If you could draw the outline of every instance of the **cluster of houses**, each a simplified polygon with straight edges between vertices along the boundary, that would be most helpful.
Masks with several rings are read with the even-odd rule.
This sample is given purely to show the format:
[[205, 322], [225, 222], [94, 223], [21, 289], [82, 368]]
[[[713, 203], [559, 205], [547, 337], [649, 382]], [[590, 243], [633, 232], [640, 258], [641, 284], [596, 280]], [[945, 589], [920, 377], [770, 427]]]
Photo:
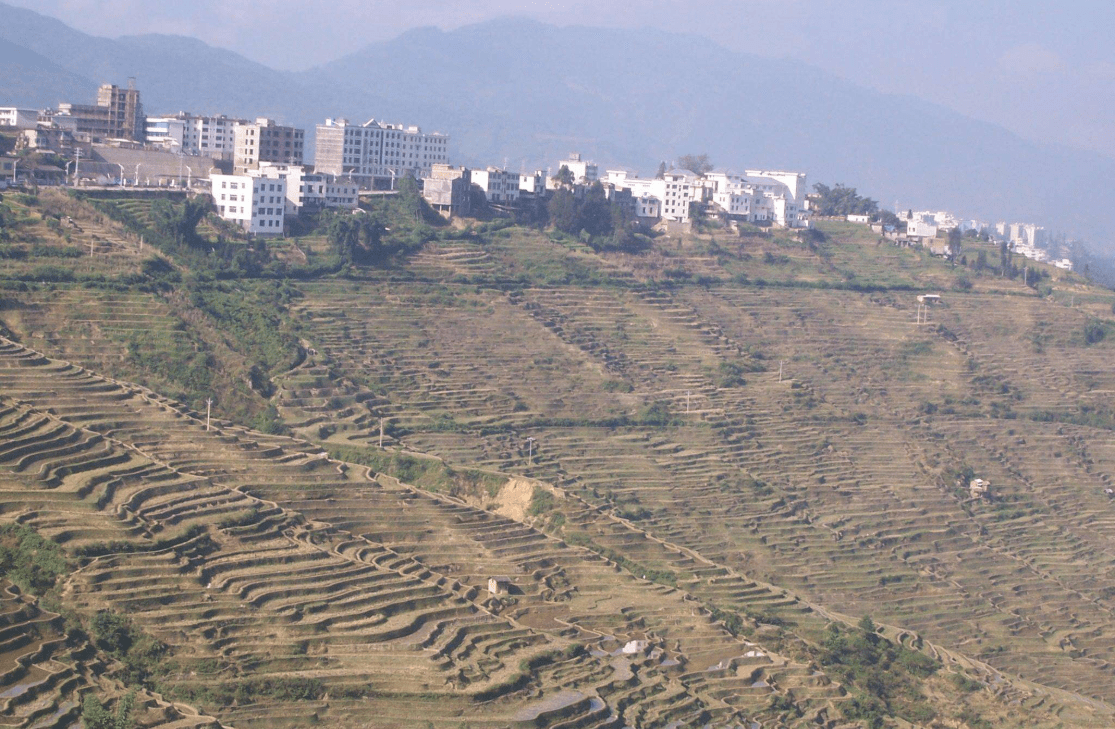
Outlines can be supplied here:
[[211, 194], [219, 215], [255, 235], [282, 235], [287, 217], [331, 207], [356, 209], [361, 193], [390, 192], [404, 176], [421, 181], [423, 195], [432, 207], [447, 216], [467, 215], [480, 194], [493, 208], [513, 207], [525, 199], [542, 200], [562, 187], [580, 196], [592, 185], [601, 185], [610, 200], [626, 207], [631, 218], [647, 223], [688, 224], [696, 211], [734, 221], [797, 228], [810, 227], [805, 174], [753, 169], [742, 174], [706, 173], [670, 169], [646, 179], [629, 170], [611, 169], [601, 175], [597, 165], [574, 153], [548, 171], [516, 172], [489, 166], [475, 169], [450, 165], [447, 134], [423, 132], [419, 127], [371, 119], [361, 124], [331, 117], [314, 129], [312, 166], [305, 163], [308, 142], [305, 130], [266, 118], [248, 119], [180, 112], [172, 115], [146, 116], [139, 91], [132, 81], [127, 87], [102, 84], [94, 104], [64, 103], [53, 109], [0, 108], [0, 130], [16, 132], [16, 151], [50, 152], [68, 161], [65, 166], [38, 164], [25, 155], [0, 158], [0, 180], [32, 179], [41, 184], [131, 185], [137, 187], [199, 188]]
[[1049, 251], [1052, 242], [1043, 227], [1027, 223], [1013, 223], [999, 222], [993, 225], [982, 221], [959, 218], [947, 211], [918, 211], [909, 210], [895, 213], [905, 228], [904, 232], [897, 226], [872, 221], [872, 216], [862, 215], [848, 215], [846, 220], [870, 225], [875, 232], [899, 245], [921, 245], [936, 255], [951, 255], [949, 240], [942, 235], [957, 229], [962, 235], [971, 232], [986, 236], [991, 241], [1008, 244], [1013, 252], [1035, 261], [1049, 263], [1059, 268], [1072, 271], [1073, 263], [1069, 258], [1054, 258]]

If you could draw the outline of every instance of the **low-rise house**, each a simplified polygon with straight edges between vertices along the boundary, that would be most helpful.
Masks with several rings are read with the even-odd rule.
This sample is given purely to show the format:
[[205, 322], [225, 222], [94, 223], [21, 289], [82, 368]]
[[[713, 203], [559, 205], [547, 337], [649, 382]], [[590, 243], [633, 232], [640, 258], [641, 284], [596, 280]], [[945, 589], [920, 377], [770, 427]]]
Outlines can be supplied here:
[[512, 585], [511, 579], [506, 576], [491, 576], [488, 581], [488, 590], [491, 595], [505, 595], [510, 593]]
[[970, 497], [974, 499], [985, 498], [989, 499], [991, 486], [990, 482], [980, 478], [973, 478], [969, 484], [969, 489]]

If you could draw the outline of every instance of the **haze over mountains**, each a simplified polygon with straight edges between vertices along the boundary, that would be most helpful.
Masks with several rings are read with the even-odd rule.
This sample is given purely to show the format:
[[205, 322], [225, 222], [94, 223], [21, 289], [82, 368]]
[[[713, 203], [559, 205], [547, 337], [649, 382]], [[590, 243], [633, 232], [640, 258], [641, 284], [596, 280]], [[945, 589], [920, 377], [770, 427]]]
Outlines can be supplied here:
[[698, 37], [654, 31], [552, 26], [522, 19], [497, 20], [446, 32], [424, 27], [302, 73], [280, 72], [188, 37], [128, 36], [113, 40], [89, 36], [37, 13], [0, 4], [0, 104], [52, 105], [62, 100], [91, 102], [100, 82], [124, 83], [135, 75], [149, 114], [185, 110], [253, 117], [267, 115], [311, 129], [329, 116], [412, 123], [451, 134], [454, 162], [545, 169], [574, 149], [606, 166], [623, 165], [650, 175], [660, 161], [706, 151], [721, 168], [772, 167], [807, 170], [811, 181], [845, 182], [891, 206], [948, 209], [970, 218], [1026, 220], [1088, 239], [1097, 249], [1111, 249], [1115, 210], [1108, 203], [1108, 184], [1115, 176], [1115, 161], [1092, 153], [1028, 142], [1009, 132], [915, 98], [877, 93], [803, 64], [732, 52]]

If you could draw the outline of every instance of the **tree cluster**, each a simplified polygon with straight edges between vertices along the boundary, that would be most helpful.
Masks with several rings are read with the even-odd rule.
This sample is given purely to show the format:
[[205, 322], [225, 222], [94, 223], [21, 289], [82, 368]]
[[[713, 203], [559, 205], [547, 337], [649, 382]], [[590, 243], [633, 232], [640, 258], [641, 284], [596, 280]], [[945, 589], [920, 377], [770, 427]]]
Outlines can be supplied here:
[[819, 183], [814, 184], [813, 211], [816, 215], [827, 217], [833, 216], [860, 215], [875, 215], [878, 211], [878, 204], [875, 200], [861, 196], [857, 193], [856, 188], [846, 186], [839, 183], [832, 187]]
[[547, 206], [549, 221], [557, 230], [570, 235], [577, 236], [597, 250], [612, 249], [628, 251], [635, 251], [642, 247], [643, 240], [633, 232], [628, 210], [608, 199], [602, 185], [598, 182], [587, 189], [580, 199], [570, 190], [562, 188], [555, 191]]
[[677, 167], [683, 170], [688, 170], [702, 176], [713, 170], [714, 166], [707, 154], [687, 154], [679, 157], [676, 162]]
[[325, 226], [327, 237], [335, 252], [345, 264], [369, 263], [379, 261], [384, 253], [382, 238], [386, 228], [377, 216], [364, 212], [355, 213], [332, 213]]
[[153, 225], [158, 232], [174, 240], [175, 244], [195, 246], [206, 244], [197, 232], [197, 226], [213, 208], [209, 198], [204, 196], [197, 196], [179, 204], [164, 199], [156, 201], [152, 204], [150, 214]]

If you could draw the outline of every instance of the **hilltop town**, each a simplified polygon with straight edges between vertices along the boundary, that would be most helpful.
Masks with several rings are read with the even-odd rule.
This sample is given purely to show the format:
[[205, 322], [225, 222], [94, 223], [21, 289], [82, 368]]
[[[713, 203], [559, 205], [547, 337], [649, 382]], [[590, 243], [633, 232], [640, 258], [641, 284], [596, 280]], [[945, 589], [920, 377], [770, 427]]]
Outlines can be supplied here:
[[[306, 131], [264, 117], [253, 120], [179, 112], [172, 115], [146, 116], [138, 88], [103, 84], [94, 104], [63, 103], [54, 109], [0, 108], [0, 132], [16, 133], [8, 155], [0, 158], [0, 184], [34, 183], [184, 189], [211, 195], [217, 214], [255, 236], [282, 236], [288, 218], [329, 208], [356, 210], [361, 193], [394, 191], [404, 177], [418, 181], [426, 202], [447, 217], [473, 214], [474, 190], [489, 207], [506, 212], [544, 202], [559, 188], [581, 197], [595, 184], [630, 225], [684, 230], [694, 215], [739, 223], [808, 229], [817, 197], [808, 187], [805, 173], [749, 169], [740, 174], [714, 171], [706, 155], [688, 157], [694, 170], [664, 164], [649, 178], [624, 168], [604, 170], [575, 152], [546, 170], [515, 172], [491, 166], [473, 169], [451, 165], [448, 134], [423, 132], [419, 126], [370, 119], [360, 125], [329, 117], [314, 130], [313, 166], [303, 163], [308, 154]], [[842, 213], [848, 221], [876, 225], [876, 232], [899, 245], [924, 245], [939, 255], [949, 255], [950, 244], [937, 241], [953, 231], [1008, 244], [1017, 255], [1071, 270], [1074, 262], [1035, 224], [962, 220], [947, 211], [899, 211], [882, 217], [872, 200], [871, 210]]]

